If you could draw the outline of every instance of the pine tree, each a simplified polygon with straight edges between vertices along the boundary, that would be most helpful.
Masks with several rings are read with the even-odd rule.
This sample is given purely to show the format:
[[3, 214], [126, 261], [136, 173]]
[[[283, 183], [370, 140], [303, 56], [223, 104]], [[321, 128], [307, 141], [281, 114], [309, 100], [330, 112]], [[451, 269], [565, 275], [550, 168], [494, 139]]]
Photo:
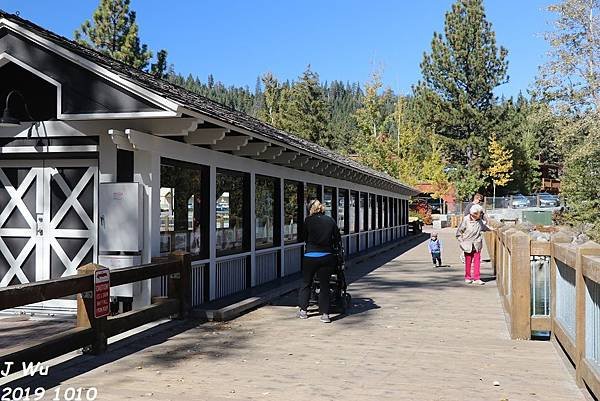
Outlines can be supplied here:
[[157, 53], [157, 59], [156, 63], [152, 63], [150, 69], [150, 73], [155, 76], [159, 78], [166, 78], [167, 76], [168, 65], [167, 64], [167, 51], [163, 49]]
[[550, 46], [550, 59], [541, 69], [537, 82], [538, 94], [553, 107], [554, 114], [555, 143], [564, 161], [564, 170], [561, 180], [561, 190], [567, 200], [569, 208], [568, 217], [570, 223], [579, 225], [582, 231], [587, 232], [600, 241], [600, 159], [600, 86], [600, 0], [562, 0], [551, 5], [547, 8], [556, 15], [553, 31], [547, 33], [546, 38]]
[[492, 90], [507, 81], [507, 50], [502, 47], [498, 48], [491, 23], [487, 21], [482, 0], [457, 0], [446, 14], [444, 35], [435, 32], [431, 45], [431, 53], [425, 53], [421, 65], [423, 80], [418, 83], [414, 90], [419, 106], [422, 124], [448, 139], [447, 146], [451, 152], [450, 161], [457, 166], [466, 165], [468, 169], [481, 169], [485, 162], [482, 158], [487, 147], [487, 139], [499, 118], [494, 107], [497, 102]]
[[490, 156], [490, 165], [486, 172], [491, 179], [493, 184], [493, 197], [496, 198], [496, 186], [506, 186], [510, 181], [513, 167], [512, 154], [512, 150], [508, 149], [498, 142], [495, 134], [493, 134], [490, 140], [488, 149]]
[[384, 110], [385, 101], [384, 97], [379, 95], [379, 91], [383, 85], [381, 81], [381, 71], [375, 70], [372, 74], [370, 79], [365, 85], [365, 94], [362, 100], [362, 105], [355, 113], [357, 124], [363, 133], [376, 137], [382, 132], [385, 119]]
[[[76, 30], [74, 34], [76, 42], [99, 51], [115, 59], [139, 69], [145, 69], [152, 56], [152, 52], [148, 50], [147, 45], [140, 42], [136, 20], [136, 13], [129, 8], [130, 0], [100, 0], [100, 4], [93, 14], [92, 21], [86, 20], [81, 27], [81, 31]], [[164, 63], [166, 67], [166, 51]]]
[[330, 107], [325, 98], [324, 93], [319, 81], [318, 73], [311, 71], [310, 64], [299, 78], [299, 81], [294, 83], [291, 87], [288, 98], [284, 88], [281, 101], [287, 103], [281, 113], [281, 128], [308, 140], [327, 147], [331, 147], [331, 139], [327, 134], [327, 125], [331, 115]]
[[543, 95], [548, 101], [557, 103], [564, 109], [575, 111], [589, 109], [600, 110], [600, 0], [564, 0], [548, 6], [548, 10], [557, 15], [554, 23], [555, 29], [546, 34], [546, 39], [550, 45], [550, 59], [540, 70], [541, 74], [538, 78], [537, 84]]

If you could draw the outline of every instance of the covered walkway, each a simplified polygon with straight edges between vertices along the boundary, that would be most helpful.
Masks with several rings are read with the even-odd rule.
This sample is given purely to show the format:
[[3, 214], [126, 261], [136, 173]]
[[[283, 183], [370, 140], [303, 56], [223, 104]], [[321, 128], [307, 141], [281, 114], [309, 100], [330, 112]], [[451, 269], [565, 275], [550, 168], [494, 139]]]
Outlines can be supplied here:
[[[463, 283], [459, 257], [450, 228], [440, 233], [444, 245], [444, 269], [432, 269], [425, 242], [411, 249], [398, 249], [356, 266], [350, 273], [353, 282], [349, 288], [355, 300], [351, 315], [337, 318], [330, 326], [320, 323], [317, 317], [304, 321], [294, 318], [293, 295], [281, 299], [274, 305], [266, 306], [227, 323], [176, 323], [141, 339], [132, 341], [99, 357], [80, 356], [50, 369], [50, 375], [43, 379], [48, 386], [97, 387], [99, 400], [153, 399], [158, 400], [341, 400], [536, 400], [573, 401], [586, 399], [552, 342], [510, 340], [495, 282], [489, 280], [485, 286], [468, 286]], [[489, 264], [484, 263], [484, 279], [492, 274]]]

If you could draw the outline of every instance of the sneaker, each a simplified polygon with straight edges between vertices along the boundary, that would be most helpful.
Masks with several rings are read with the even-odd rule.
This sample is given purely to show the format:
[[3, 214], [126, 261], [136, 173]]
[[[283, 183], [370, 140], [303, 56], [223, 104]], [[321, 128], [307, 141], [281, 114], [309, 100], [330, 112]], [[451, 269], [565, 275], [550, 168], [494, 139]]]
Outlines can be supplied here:
[[320, 319], [322, 321], [320, 322], [327, 323], [331, 323], [331, 322], [330, 318], [328, 314], [323, 314]]
[[434, 269], [438, 267], [435, 263], [433, 266]]
[[473, 283], [477, 285], [484, 285], [485, 283], [485, 282], [479, 279], [477, 281], [476, 279]]
[[473, 280], [470, 279], [466, 279], [464, 280], [466, 284], [470, 284], [473, 283]]
[[297, 316], [298, 318], [302, 319], [306, 319], [308, 318], [307, 311], [301, 309], [301, 310], [298, 311]]

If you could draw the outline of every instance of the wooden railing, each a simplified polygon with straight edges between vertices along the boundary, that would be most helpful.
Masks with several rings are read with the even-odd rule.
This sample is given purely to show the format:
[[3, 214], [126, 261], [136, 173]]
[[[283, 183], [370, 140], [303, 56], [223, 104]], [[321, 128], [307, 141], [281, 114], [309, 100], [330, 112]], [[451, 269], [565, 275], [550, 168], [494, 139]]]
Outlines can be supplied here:
[[152, 304], [141, 309], [103, 318], [94, 318], [93, 300], [94, 272], [102, 266], [91, 264], [80, 267], [77, 275], [50, 280], [11, 286], [0, 289], [0, 310], [14, 308], [48, 300], [77, 295], [77, 319], [75, 327], [64, 332], [47, 337], [34, 344], [17, 345], [0, 355], [0, 367], [6, 362], [14, 362], [14, 366], [21, 366], [22, 362], [42, 362], [81, 348], [92, 354], [99, 354], [106, 351], [108, 338], [156, 320], [169, 317], [186, 318], [192, 306], [191, 266], [189, 253], [176, 253], [171, 257], [158, 258], [151, 264], [123, 268], [110, 271], [110, 283], [111, 287], [163, 276], [168, 276], [168, 298], [164, 297], [154, 298]]
[[[585, 383], [596, 397], [600, 397], [600, 245], [590, 241], [580, 245], [573, 245], [567, 237], [555, 236], [550, 242], [534, 241], [525, 233], [503, 226], [492, 232], [486, 233], [486, 242], [496, 275], [498, 290], [502, 298], [505, 312], [510, 322], [509, 326], [512, 339], [530, 339], [532, 332], [547, 331], [551, 333], [552, 340], [557, 342], [575, 367], [577, 383], [581, 386]], [[536, 305], [533, 291], [540, 288], [549, 289], [545, 295], [549, 301], [548, 315], [536, 315]], [[549, 273], [540, 278], [535, 276], [535, 270], [544, 264], [546, 259], [549, 261]]]

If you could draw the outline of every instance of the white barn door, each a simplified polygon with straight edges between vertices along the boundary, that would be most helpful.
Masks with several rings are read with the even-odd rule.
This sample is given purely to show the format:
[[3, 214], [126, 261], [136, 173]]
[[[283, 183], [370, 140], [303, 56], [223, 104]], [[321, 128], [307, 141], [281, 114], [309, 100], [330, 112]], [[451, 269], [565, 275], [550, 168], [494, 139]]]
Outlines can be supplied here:
[[[96, 160], [45, 160], [41, 161], [0, 161], [0, 287], [17, 284], [63, 277], [76, 273], [77, 267], [83, 264], [97, 261], [97, 226], [98, 172]], [[76, 307], [74, 299], [45, 301], [34, 306], [45, 308], [71, 309]]]

